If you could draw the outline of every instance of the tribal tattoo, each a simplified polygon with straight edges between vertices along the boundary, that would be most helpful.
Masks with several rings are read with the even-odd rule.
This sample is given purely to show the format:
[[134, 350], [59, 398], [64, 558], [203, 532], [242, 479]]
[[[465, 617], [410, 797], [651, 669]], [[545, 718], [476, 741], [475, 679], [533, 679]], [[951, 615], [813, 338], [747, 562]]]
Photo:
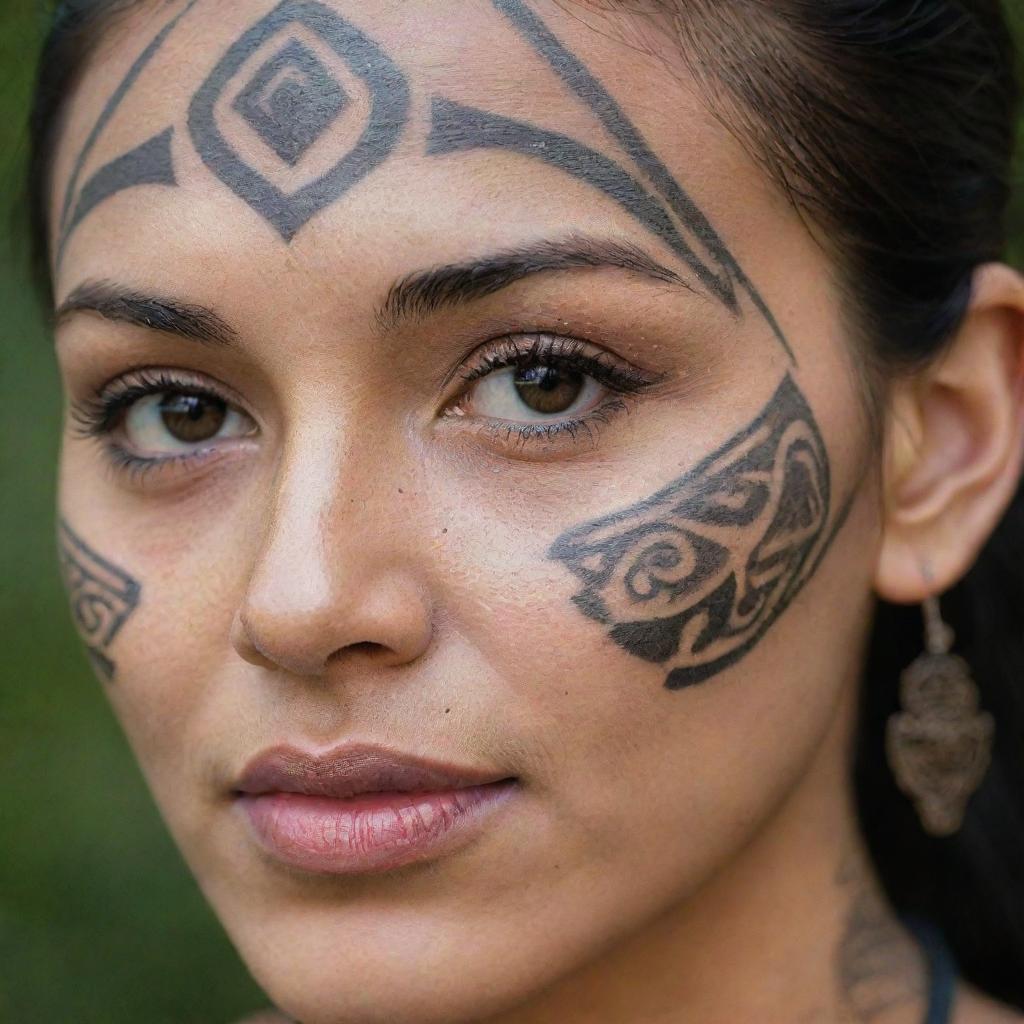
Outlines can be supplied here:
[[[289, 242], [314, 218], [387, 161], [408, 127], [412, 99], [408, 78], [383, 48], [325, 4], [314, 0], [283, 0], [230, 45], [192, 97], [187, 113], [187, 136], [209, 171]], [[500, 150], [541, 161], [602, 193], [667, 246], [694, 276], [699, 285], [734, 314], [741, 312], [740, 293], [745, 294], [794, 365], [794, 353], [768, 306], [705, 215], [647, 143], [641, 132], [596, 76], [556, 36], [524, 0], [491, 0], [491, 5], [596, 120], [604, 134], [629, 158], [628, 169], [607, 154], [567, 135], [438, 96], [432, 98], [426, 153], [438, 157], [475, 150]], [[127, 189], [145, 185], [176, 185], [171, 146], [184, 135], [171, 126], [99, 170], [79, 189], [78, 184], [88, 156], [121, 103], [175, 26], [198, 0], [193, 0], [161, 30], [138, 58], [104, 108], [75, 163], [61, 212], [58, 265], [73, 230], [106, 199]], [[329, 136], [340, 151], [332, 166], [288, 191], [273, 171], [301, 173], [304, 159], [315, 145]], [[239, 153], [250, 139], [258, 140], [267, 161], [257, 168]], [[353, 89], [365, 98], [366, 113], [355, 130], [345, 114], [354, 106]], [[310, 46], [295, 35], [304, 31]]]
[[[610, 638], [630, 654], [668, 668], [665, 685], [672, 690], [706, 680], [750, 651], [809, 579], [850, 508], [851, 498], [828, 529], [831, 501], [830, 468], [824, 442], [803, 395], [788, 372], [771, 401], [756, 419], [697, 467], [644, 502], [565, 532], [549, 550], [583, 583], [573, 600], [583, 613], [605, 626]], [[208, 170], [289, 244], [310, 221], [389, 160], [408, 128], [413, 103], [408, 77], [381, 46], [320, 0], [283, 0], [230, 44], [189, 101], [184, 132], [172, 125], [102, 168], [79, 189], [83, 169], [98, 139], [142, 72], [197, 0], [193, 0], [155, 36], [109, 99], [75, 163], [61, 212], [58, 264], [74, 228], [106, 199], [132, 186], [176, 184], [171, 147], [187, 137]], [[621, 160], [566, 134], [439, 96], [430, 97], [425, 153], [436, 158], [475, 151], [500, 151], [541, 162], [603, 194], [670, 250], [705, 291], [736, 316], [750, 303], [794, 366], [795, 356], [772, 312], [704, 213], [673, 176], [611, 93], [523, 0], [489, 0], [496, 12], [595, 120], [601, 134], [626, 158]], [[138, 584], [94, 555], [67, 531], [66, 560], [100, 589], [78, 590], [77, 609], [107, 608], [113, 627], [92, 651], [97, 658], [137, 601]], [[78, 612], [88, 636], [100, 636], [102, 622]], [[318, 174], [303, 176], [303, 166], [315, 148]], [[262, 158], [244, 159], [255, 141]], [[331, 145], [339, 152], [324, 171]]]
[[88, 654], [98, 672], [110, 682], [114, 679], [116, 667], [107, 652], [123, 625], [139, 604], [142, 586], [127, 573], [102, 557], [85, 543], [62, 519], [59, 525], [59, 551], [62, 574], [70, 597], [73, 615], [85, 641]]
[[788, 374], [757, 418], [694, 468], [646, 500], [563, 533], [550, 548], [548, 556], [565, 564], [583, 586], [572, 600], [585, 615], [604, 625], [611, 640], [636, 657], [668, 668], [664, 686], [672, 690], [699, 683], [738, 661], [756, 645], [811, 575], [850, 508], [848, 502], [830, 530], [827, 526], [831, 502], [831, 472], [824, 442], [807, 402]]
[[56, 262], [60, 265], [70, 236], [76, 227], [99, 203], [120, 191], [142, 184], [152, 183], [175, 184], [170, 152], [170, 139], [174, 129], [164, 130], [135, 150], [121, 156], [97, 171], [78, 193], [78, 187], [87, 159], [117, 110], [146, 67], [157, 54], [172, 31], [199, 0], [190, 0], [186, 7], [165, 25], [133, 64], [105, 105], [76, 159], [66, 188], [60, 217]]
[[[620, 186], [622, 191], [607, 189], [592, 178], [590, 150], [578, 142], [556, 135], [551, 138], [525, 124], [513, 122], [498, 129], [494, 123], [480, 135], [480, 123], [468, 118], [477, 145], [502, 146], [521, 151], [526, 139], [533, 145], [530, 154], [601, 189], [665, 242], [695, 274], [701, 283], [733, 312], [739, 309], [736, 286], [745, 291], [794, 365], [796, 357], [771, 311], [707, 218], [646, 142], [641, 132], [599, 80], [578, 57], [565, 47], [524, 0], [491, 0], [494, 5], [587, 108], [595, 114], [605, 131], [614, 138], [665, 203], [659, 217], [651, 207], [661, 204], [641, 184], [619, 168], [614, 168], [622, 177], [618, 182], [603, 182]], [[434, 145], [439, 145], [438, 109], [435, 104]], [[683, 236], [688, 232], [694, 245], [707, 253], [703, 260]], [[453, 148], [470, 149], [455, 131]], [[548, 151], [548, 143], [560, 139], [571, 145], [555, 145], [556, 154]], [[510, 142], [501, 141], [504, 131], [510, 131]], [[449, 115], [446, 125], [453, 126]]]
[[836, 881], [846, 897], [847, 909], [843, 931], [835, 955], [835, 969], [838, 992], [845, 1012], [843, 1019], [863, 1024], [890, 1019], [894, 1010], [920, 1004], [928, 996], [927, 969], [921, 951], [899, 925], [878, 884], [866, 867], [864, 852], [850, 850], [845, 853], [836, 874]]
[[[307, 222], [382, 164], [396, 145], [407, 123], [410, 100], [406, 77], [380, 47], [325, 5], [308, 0], [285, 0], [232, 45], [193, 98], [187, 117], [191, 138], [206, 166], [230, 189], [273, 226], [288, 243]], [[284, 192], [241, 158], [218, 126], [215, 110], [218, 101], [250, 57], [274, 36], [282, 36], [282, 48], [256, 71], [234, 101], [234, 108], [286, 166], [296, 166], [305, 152], [326, 132], [352, 100], [322, 61], [288, 31], [294, 26], [304, 27], [318, 36], [365, 86], [371, 102], [365, 126], [353, 145], [325, 174], [294, 192]]]

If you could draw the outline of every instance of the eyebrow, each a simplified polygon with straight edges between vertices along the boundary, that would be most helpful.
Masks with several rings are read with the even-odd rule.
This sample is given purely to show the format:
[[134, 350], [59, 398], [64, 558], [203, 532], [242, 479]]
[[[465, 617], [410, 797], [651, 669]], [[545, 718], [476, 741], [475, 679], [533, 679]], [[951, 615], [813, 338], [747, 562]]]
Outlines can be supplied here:
[[230, 345], [237, 339], [237, 332], [222, 318], [207, 306], [148, 295], [104, 281], [86, 281], [75, 289], [56, 311], [53, 318], [55, 326], [73, 314], [79, 312], [93, 312], [111, 321], [131, 324], [209, 345]]
[[[562, 240], [548, 240], [499, 251], [479, 258], [414, 272], [394, 283], [376, 314], [377, 323], [388, 330], [404, 320], [421, 318], [444, 309], [491, 295], [521, 280], [540, 273], [586, 268], [615, 268], [696, 292], [681, 276], [632, 243], [574, 235]], [[93, 312], [113, 322], [123, 322], [205, 344], [231, 345], [239, 333], [208, 306], [150, 295], [106, 281], [94, 280], [78, 285], [54, 313], [55, 326], [77, 312]]]
[[382, 328], [392, 329], [404, 320], [423, 318], [438, 311], [491, 295], [519, 281], [540, 273], [585, 268], [613, 268], [628, 271], [662, 283], [680, 286], [692, 292], [696, 291], [678, 273], [660, 263], [638, 246], [626, 242], [572, 235], [562, 240], [547, 240], [502, 250], [483, 257], [412, 273], [394, 284], [377, 313], [377, 322]]

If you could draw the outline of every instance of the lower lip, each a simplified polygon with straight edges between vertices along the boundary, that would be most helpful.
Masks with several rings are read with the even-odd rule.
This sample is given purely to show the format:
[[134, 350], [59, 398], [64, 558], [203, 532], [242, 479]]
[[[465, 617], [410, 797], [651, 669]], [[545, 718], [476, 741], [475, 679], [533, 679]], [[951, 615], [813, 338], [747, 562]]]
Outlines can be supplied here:
[[498, 782], [446, 791], [409, 793], [372, 793], [344, 799], [283, 792], [238, 795], [235, 803], [245, 812], [258, 843], [276, 859], [292, 867], [317, 873], [342, 874], [377, 872], [436, 857], [467, 841], [499, 807], [505, 804], [517, 787], [514, 778]]

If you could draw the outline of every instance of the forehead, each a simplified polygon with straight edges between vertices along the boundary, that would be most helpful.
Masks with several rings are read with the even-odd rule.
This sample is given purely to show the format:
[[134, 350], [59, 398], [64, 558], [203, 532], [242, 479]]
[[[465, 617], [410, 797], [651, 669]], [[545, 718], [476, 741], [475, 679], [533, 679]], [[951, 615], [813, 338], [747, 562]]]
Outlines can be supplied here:
[[666, 216], [664, 186], [669, 177], [700, 196], [702, 210], [717, 221], [749, 223], [752, 198], [770, 195], [758, 172], [704, 108], [686, 73], [674, 41], [655, 21], [631, 14], [539, 0], [399, 0], [395, 2], [194, 0], [170, 5], [144, 4], [109, 29], [74, 96], [57, 151], [53, 198], [54, 248], [59, 257], [58, 290], [72, 268], [95, 274], [113, 259], [137, 266], [152, 262], [153, 246], [211, 256], [287, 252], [312, 256], [340, 246], [376, 252], [428, 247], [430, 260], [456, 259], [473, 249], [482, 230], [503, 232], [505, 244], [538, 230], [613, 224], [632, 234]]

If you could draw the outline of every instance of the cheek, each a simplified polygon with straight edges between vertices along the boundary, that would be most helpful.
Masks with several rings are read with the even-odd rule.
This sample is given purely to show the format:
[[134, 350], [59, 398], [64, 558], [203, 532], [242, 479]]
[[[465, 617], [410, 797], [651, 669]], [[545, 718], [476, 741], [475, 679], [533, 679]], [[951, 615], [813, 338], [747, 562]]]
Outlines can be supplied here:
[[[448, 934], [411, 919], [410, 934], [427, 936], [440, 957], [450, 939], [452, 956], [464, 955], [467, 929], [478, 928], [480, 953], [534, 978], [589, 951], [695, 889], [748, 840], [799, 780], [828, 729], [845, 678], [832, 667], [855, 646], [858, 618], [849, 608], [850, 593], [866, 593], [863, 525], [850, 521], [816, 575], [747, 658], [700, 684], [670, 691], [663, 667], [632, 656], [572, 602], [579, 584], [547, 551], [572, 517], [572, 499], [530, 503], [523, 490], [495, 489], [490, 501], [455, 485], [449, 472], [422, 501], [402, 522], [422, 525], [422, 538], [409, 545], [437, 610], [435, 659], [395, 669], [394, 682], [403, 684], [406, 733], [429, 747], [438, 733], [422, 722], [424, 689], [442, 677], [453, 710], [443, 727], [462, 730], [487, 757], [514, 756], [529, 784], [516, 817], [476, 861], [466, 858], [456, 885], [440, 885], [424, 874], [422, 896], [430, 901], [460, 892], [463, 921]], [[333, 906], [315, 929], [307, 912], [280, 887], [270, 890], [215, 805], [202, 760], [211, 753], [250, 752], [299, 718], [283, 702], [278, 682], [269, 686], [231, 648], [230, 629], [257, 556], [267, 495], [238, 489], [232, 501], [126, 510], [121, 501], [68, 495], [67, 505], [89, 511], [81, 526], [135, 572], [145, 587], [137, 613], [118, 639], [119, 676], [108, 692], [159, 804], [203, 888], [243, 945], [273, 932], [272, 954], [284, 953], [291, 934], [330, 950], [344, 944], [356, 917]], [[396, 918], [378, 915], [366, 923], [368, 955], [393, 956]], [[260, 891], [266, 910], [253, 911], [252, 891]], [[438, 542], [438, 516], [449, 531]], [[265, 975], [280, 973], [268, 960]]]
[[[168, 509], [96, 486], [96, 478], [73, 465], [64, 468], [60, 506], [71, 511], [82, 535], [111, 562], [127, 568], [140, 585], [137, 605], [107, 652], [117, 668], [114, 677], [106, 682], [106, 693], [140, 765], [163, 810], [175, 819], [186, 813], [196, 794], [181, 781], [195, 779], [196, 765], [185, 763], [207, 751], [217, 718], [238, 719], [238, 709], [216, 708], [221, 682], [237, 657], [229, 645], [230, 628], [245, 580], [245, 538], [248, 533], [236, 511], [193, 500]], [[245, 692], [233, 691], [232, 700], [243, 701]]]
[[[460, 626], [482, 649], [482, 658], [500, 682], [503, 726], [529, 750], [532, 789], [541, 811], [520, 856], [521, 870], [547, 876], [561, 885], [575, 871], [582, 886], [599, 885], [607, 898], [587, 901], [587, 914], [608, 915], [597, 930], [621, 926], [624, 907], [641, 915], [692, 890], [740, 848], [803, 780], [839, 712], [842, 695], [854, 684], [848, 675], [870, 614], [869, 562], [863, 555], [871, 540], [871, 525], [863, 514], [853, 513], [817, 573], [746, 658], [700, 683], [679, 689], [667, 689], [665, 667], [638, 659], [610, 640], [606, 627], [581, 613], [571, 599], [577, 589], [530, 534], [492, 529], [485, 541], [463, 538], [456, 604], [469, 611]], [[851, 595], [864, 595], [854, 608]]]

